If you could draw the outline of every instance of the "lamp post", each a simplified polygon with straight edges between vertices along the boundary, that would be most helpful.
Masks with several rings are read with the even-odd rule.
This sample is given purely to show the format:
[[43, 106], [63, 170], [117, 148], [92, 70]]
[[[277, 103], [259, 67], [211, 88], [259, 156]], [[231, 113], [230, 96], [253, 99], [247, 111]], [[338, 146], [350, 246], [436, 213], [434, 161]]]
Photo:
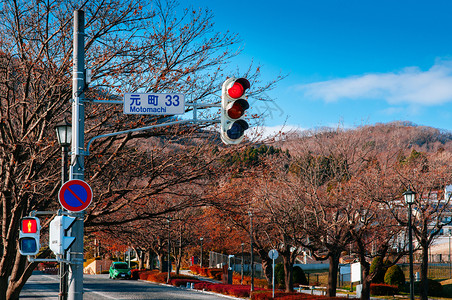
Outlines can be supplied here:
[[452, 233], [450, 228], [449, 231], [449, 275], [452, 280], [452, 270], [451, 253], [451, 237]]
[[[65, 119], [55, 126], [57, 138], [62, 150], [62, 154], [61, 161], [62, 159], [61, 168], [61, 186], [68, 180], [68, 166], [67, 162], [68, 156], [68, 149], [71, 144], [72, 136], [72, 127], [70, 123]], [[60, 281], [59, 300], [67, 300], [67, 270], [65, 262], [60, 262], [60, 276], [59, 274]]]
[[201, 267], [202, 269], [202, 241], [205, 239], [201, 237], [202, 238], [199, 238], [200, 243], [201, 241], [201, 258], [199, 262], [199, 264]]
[[170, 218], [167, 219], [168, 227], [168, 252], [167, 273], [168, 271], [167, 278], [167, 282], [169, 285], [170, 279], [171, 266], [170, 257], [170, 224]]
[[244, 257], [243, 251], [244, 253], [244, 243], [241, 243], [241, 282], [240, 280], [241, 285], [243, 285], [244, 269], [244, 259], [243, 255]]
[[406, 204], [408, 204], [408, 226], [409, 234], [408, 232], [409, 240], [409, 269], [410, 275], [409, 273], [410, 281], [410, 300], [414, 300], [414, 289], [413, 268], [413, 252], [412, 237], [412, 233], [411, 214], [412, 216], [411, 206], [415, 201], [415, 195], [416, 193], [409, 188], [408, 189], [404, 194], [403, 192], [403, 194]]
[[253, 234], [252, 217], [252, 213], [250, 210], [248, 213], [250, 217], [250, 251], [250, 262], [251, 274], [251, 278], [250, 291], [253, 292], [254, 290], [254, 266], [253, 245]]

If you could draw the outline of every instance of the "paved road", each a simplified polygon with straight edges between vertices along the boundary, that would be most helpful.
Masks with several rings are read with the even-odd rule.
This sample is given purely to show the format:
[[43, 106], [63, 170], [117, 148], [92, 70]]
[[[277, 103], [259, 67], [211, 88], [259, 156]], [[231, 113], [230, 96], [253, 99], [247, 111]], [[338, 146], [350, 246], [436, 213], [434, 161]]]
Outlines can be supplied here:
[[[99, 300], [114, 299], [118, 300], [122, 299], [126, 300], [133, 299], [157, 299], [161, 300], [182, 299], [207, 300], [207, 299], [216, 300], [234, 299], [235, 298], [221, 296], [208, 293], [169, 286], [155, 284], [143, 281], [123, 280], [109, 280], [108, 275], [84, 275], [84, 300]], [[39, 299], [58, 300], [58, 293], [59, 283], [57, 275], [45, 275], [37, 274], [31, 276], [24, 287], [20, 295], [20, 299]]]

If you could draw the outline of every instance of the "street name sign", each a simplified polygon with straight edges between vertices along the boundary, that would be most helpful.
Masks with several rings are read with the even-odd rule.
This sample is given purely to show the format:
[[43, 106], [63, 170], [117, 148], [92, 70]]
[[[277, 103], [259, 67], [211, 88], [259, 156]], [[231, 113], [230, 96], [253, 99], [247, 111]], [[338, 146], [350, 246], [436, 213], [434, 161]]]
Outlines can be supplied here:
[[161, 115], [176, 115], [185, 113], [185, 98], [184, 94], [176, 93], [126, 93], [124, 96], [124, 103], [123, 110], [124, 114], [138, 114]]
[[66, 182], [60, 189], [58, 194], [60, 205], [61, 203], [62, 207], [71, 212], [79, 212], [85, 210], [89, 206], [92, 201], [93, 195], [91, 187], [85, 182], [81, 180], [75, 179]]

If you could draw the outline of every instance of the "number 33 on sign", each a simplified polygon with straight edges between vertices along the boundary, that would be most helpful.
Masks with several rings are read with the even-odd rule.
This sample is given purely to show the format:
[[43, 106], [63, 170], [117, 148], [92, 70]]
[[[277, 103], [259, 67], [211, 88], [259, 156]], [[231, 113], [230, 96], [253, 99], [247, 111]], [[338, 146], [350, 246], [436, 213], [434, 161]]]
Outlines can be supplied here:
[[124, 96], [124, 106], [123, 108], [124, 114], [139, 114], [162, 115], [178, 115], [185, 113], [185, 99], [184, 94], [175, 93], [171, 94], [159, 93], [126, 93]]

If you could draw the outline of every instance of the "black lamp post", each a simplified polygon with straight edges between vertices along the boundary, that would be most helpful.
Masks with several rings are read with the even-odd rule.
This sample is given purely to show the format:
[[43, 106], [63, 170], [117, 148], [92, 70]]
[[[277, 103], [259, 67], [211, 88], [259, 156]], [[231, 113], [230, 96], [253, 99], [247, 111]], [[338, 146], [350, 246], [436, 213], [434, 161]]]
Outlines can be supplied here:
[[[68, 166], [67, 162], [68, 156], [68, 148], [71, 144], [72, 134], [72, 127], [70, 123], [65, 119], [55, 126], [57, 138], [62, 150], [61, 177], [61, 186], [68, 180]], [[59, 300], [63, 300], [67, 299], [67, 270], [65, 262], [60, 262], [60, 285]]]
[[168, 271], [167, 278], [167, 283], [169, 284], [171, 277], [170, 276], [171, 269], [170, 252], [171, 248], [170, 239], [170, 225], [171, 219], [169, 218], [167, 219], [168, 229], [168, 256], [167, 273]]
[[244, 249], [244, 243], [241, 243], [241, 282], [240, 280], [241, 285], [243, 285], [244, 269], [244, 253], [243, 255]]
[[248, 213], [250, 217], [250, 260], [251, 274], [251, 278], [250, 291], [253, 292], [254, 290], [254, 265], [253, 246], [253, 242], [254, 244], [253, 237], [253, 232], [252, 217], [253, 215], [251, 211], [248, 212]]
[[203, 237], [201, 237], [200, 240], [200, 266], [202, 269], [203, 265]]
[[409, 266], [410, 278], [410, 300], [414, 300], [414, 289], [413, 268], [413, 258], [412, 229], [411, 218], [412, 214], [411, 205], [414, 204], [415, 200], [415, 195], [416, 193], [409, 188], [408, 189], [404, 194], [403, 192], [403, 194], [406, 204], [408, 204], [408, 226], [409, 234], [408, 232], [409, 238], [409, 260], [410, 268]]

